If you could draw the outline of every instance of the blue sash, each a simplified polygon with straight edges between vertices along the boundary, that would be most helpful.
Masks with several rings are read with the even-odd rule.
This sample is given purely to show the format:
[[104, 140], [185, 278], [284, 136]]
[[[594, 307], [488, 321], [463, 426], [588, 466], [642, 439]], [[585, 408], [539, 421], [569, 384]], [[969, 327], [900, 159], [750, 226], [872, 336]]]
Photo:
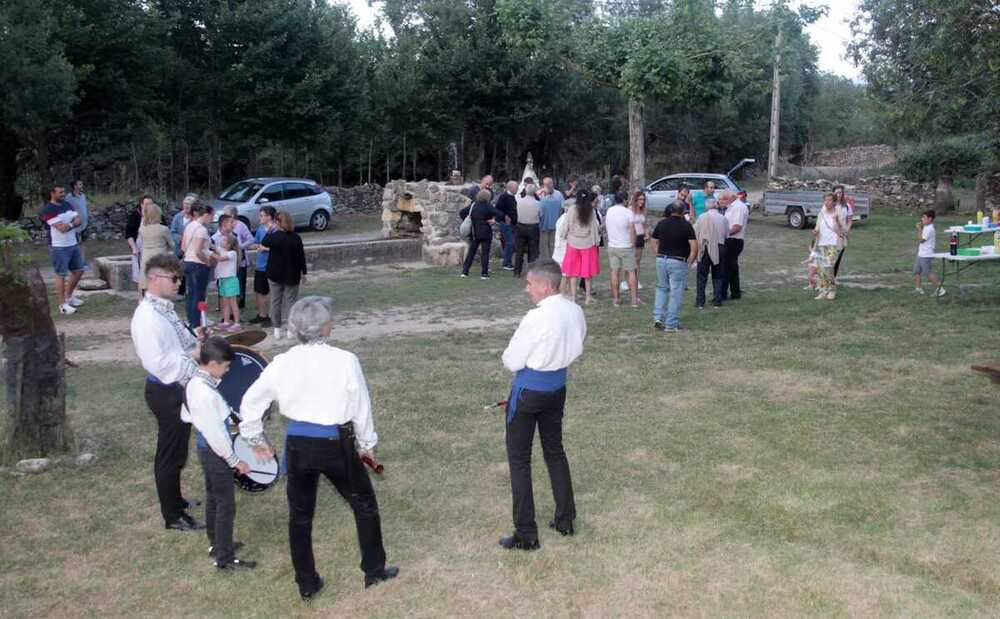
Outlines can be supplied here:
[[154, 384], [167, 386], [166, 385], [168, 384], [162, 382], [158, 378], [153, 375], [149, 374], [148, 376], [147, 374], [147, 382]]
[[524, 368], [516, 373], [507, 405], [507, 424], [511, 423], [516, 413], [518, 402], [525, 388], [533, 391], [550, 392], [556, 391], [565, 386], [567, 381], [567, 368], [551, 371], [539, 371], [528, 368]]
[[292, 420], [288, 423], [286, 436], [297, 436], [317, 438], [339, 438], [339, 427], [336, 425], [325, 425], [301, 421]]

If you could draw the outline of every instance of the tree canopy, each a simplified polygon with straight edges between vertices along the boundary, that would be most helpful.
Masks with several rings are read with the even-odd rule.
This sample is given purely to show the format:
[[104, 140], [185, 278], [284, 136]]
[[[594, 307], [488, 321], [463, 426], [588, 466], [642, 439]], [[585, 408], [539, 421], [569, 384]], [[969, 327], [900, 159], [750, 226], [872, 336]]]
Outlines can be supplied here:
[[803, 27], [812, 15], [779, 5], [760, 9], [753, 0], [619, 0], [387, 0], [379, 4], [378, 26], [362, 32], [347, 8], [320, 0], [10, 0], [0, 5], [0, 71], [4, 84], [17, 84], [0, 95], [0, 139], [0, 176], [0, 199], [11, 214], [15, 179], [21, 195], [35, 203], [39, 185], [50, 178], [82, 177], [92, 189], [118, 193], [152, 191], [172, 198], [194, 188], [215, 192], [249, 174], [307, 174], [327, 184], [351, 184], [395, 178], [445, 178], [454, 162], [469, 178], [489, 171], [498, 176], [516, 175], [530, 151], [540, 172], [563, 178], [571, 173], [605, 174], [629, 168], [629, 101], [643, 105], [645, 158], [653, 174], [668, 173], [682, 167], [721, 170], [745, 155], [765, 159], [775, 32], [784, 28], [782, 152], [795, 158], [813, 138], [809, 129], [817, 114], [821, 83], [816, 67], [817, 53]]

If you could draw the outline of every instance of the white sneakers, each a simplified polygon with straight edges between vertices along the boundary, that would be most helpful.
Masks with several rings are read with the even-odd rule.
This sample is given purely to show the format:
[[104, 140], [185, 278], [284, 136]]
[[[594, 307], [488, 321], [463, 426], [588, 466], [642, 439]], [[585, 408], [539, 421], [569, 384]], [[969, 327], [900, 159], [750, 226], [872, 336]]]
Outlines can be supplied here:
[[66, 303], [74, 308], [82, 306], [85, 302], [83, 300], [75, 295], [68, 298]]
[[[946, 290], [943, 286], [936, 289], [935, 296], [940, 297], [944, 296], [946, 294]], [[913, 293], [922, 295], [925, 294], [924, 290], [921, 288], [915, 288]]]
[[68, 303], [61, 304], [59, 307], [60, 314], [67, 315], [71, 315], [76, 313], [77, 309]]
[[282, 329], [278, 327], [275, 327], [273, 333], [273, 337], [276, 341], [277, 340], [281, 339], [282, 335]]

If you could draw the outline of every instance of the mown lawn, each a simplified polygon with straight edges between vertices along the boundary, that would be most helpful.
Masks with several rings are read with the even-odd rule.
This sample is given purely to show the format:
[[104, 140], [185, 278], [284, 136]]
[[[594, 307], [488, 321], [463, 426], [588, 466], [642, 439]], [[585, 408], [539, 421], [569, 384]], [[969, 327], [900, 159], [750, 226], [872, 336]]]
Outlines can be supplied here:
[[[238, 495], [237, 532], [262, 567], [237, 579], [213, 572], [203, 536], [163, 531], [151, 478], [156, 427], [142, 399], [142, 371], [131, 363], [86, 366], [69, 372], [68, 407], [79, 438], [97, 443], [100, 461], [89, 469], [61, 466], [36, 478], [0, 474], [0, 614], [7, 616], [474, 616], [996, 616], [1000, 611], [996, 558], [1000, 552], [1000, 425], [997, 389], [968, 370], [969, 364], [999, 358], [1000, 338], [992, 327], [1000, 295], [995, 287], [974, 287], [964, 304], [952, 293], [940, 301], [912, 293], [913, 219], [885, 215], [858, 229], [847, 254], [842, 293], [835, 303], [819, 302], [801, 288], [807, 235], [755, 215], [743, 263], [746, 298], [716, 311], [694, 312], [692, 287], [681, 318], [688, 332], [673, 336], [653, 331], [649, 307], [613, 309], [604, 290], [597, 305], [586, 309], [590, 330], [586, 353], [571, 371], [565, 436], [575, 483], [579, 516], [575, 538], [563, 538], [543, 528], [540, 552], [504, 552], [495, 541], [512, 526], [500, 411], [483, 412], [483, 405], [505, 397], [510, 380], [497, 358], [528, 302], [497, 265], [493, 281], [461, 280], [453, 268], [357, 276], [316, 283], [306, 292], [330, 294], [344, 317], [387, 311], [496, 319], [498, 327], [362, 340], [347, 346], [361, 356], [373, 398], [386, 477], [377, 484], [388, 556], [403, 572], [390, 583], [363, 592], [354, 527], [347, 508], [328, 486], [322, 490], [314, 535], [319, 568], [329, 584], [323, 595], [308, 606], [298, 601], [287, 550], [286, 506], [281, 485], [263, 496]], [[535, 490], [541, 525], [553, 510], [547, 476], [536, 447]], [[199, 467], [193, 455], [185, 472], [186, 493], [203, 498]], [[652, 301], [653, 263], [647, 254], [643, 271], [646, 300]], [[129, 304], [107, 303], [107, 314], [127, 316]], [[969, 282], [987, 283], [997, 276], [986, 267]], [[270, 432], [280, 439], [283, 423], [274, 421]]]

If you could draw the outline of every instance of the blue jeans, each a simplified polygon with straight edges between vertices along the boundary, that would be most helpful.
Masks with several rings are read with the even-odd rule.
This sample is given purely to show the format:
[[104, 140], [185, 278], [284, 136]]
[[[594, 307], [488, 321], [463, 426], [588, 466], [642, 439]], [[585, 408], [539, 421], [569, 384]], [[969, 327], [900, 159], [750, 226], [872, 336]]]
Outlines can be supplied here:
[[513, 226], [505, 223], [499, 224], [499, 229], [503, 240], [502, 259], [502, 266], [513, 266], [512, 259], [514, 251], [515, 235]]
[[211, 268], [203, 264], [189, 261], [183, 261], [186, 291], [187, 293], [185, 301], [187, 321], [193, 327], [201, 326], [201, 319], [198, 304], [206, 300], [208, 287], [212, 272]]
[[679, 314], [681, 309], [689, 266], [686, 260], [680, 260], [658, 255], [656, 259], [657, 283], [653, 315], [654, 320], [665, 321], [666, 327], [671, 328], [679, 328]]

